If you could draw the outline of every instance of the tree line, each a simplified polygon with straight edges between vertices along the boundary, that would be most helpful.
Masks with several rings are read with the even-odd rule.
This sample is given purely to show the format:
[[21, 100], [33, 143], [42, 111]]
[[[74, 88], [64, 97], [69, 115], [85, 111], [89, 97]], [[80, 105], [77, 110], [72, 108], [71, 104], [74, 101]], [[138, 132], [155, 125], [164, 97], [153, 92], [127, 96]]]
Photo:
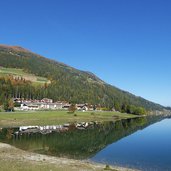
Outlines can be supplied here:
[[29, 81], [27, 81], [23, 79], [17, 79], [10, 76], [6, 77], [0, 77], [0, 103], [1, 107], [3, 105], [5, 110], [13, 110], [14, 106], [18, 105], [17, 104], [13, 104], [11, 100], [13, 98], [35, 99], [39, 100], [46, 97], [51, 98], [55, 101], [67, 101], [73, 104], [76, 103], [87, 103], [100, 106], [102, 108], [107, 108], [105, 109], [110, 110], [114, 109], [120, 112], [136, 114], [145, 114], [145, 109], [141, 107], [137, 107], [124, 103], [114, 102], [114, 100], [111, 104], [109, 100], [107, 104], [100, 96], [97, 96], [99, 90], [94, 89], [90, 94], [88, 94], [83, 90], [85, 89], [80, 90], [80, 92], [75, 89], [75, 91], [70, 90], [70, 87], [64, 86], [62, 83], [60, 86], [59, 82], [57, 86], [55, 82], [49, 85], [47, 85], [47, 84], [35, 86]]

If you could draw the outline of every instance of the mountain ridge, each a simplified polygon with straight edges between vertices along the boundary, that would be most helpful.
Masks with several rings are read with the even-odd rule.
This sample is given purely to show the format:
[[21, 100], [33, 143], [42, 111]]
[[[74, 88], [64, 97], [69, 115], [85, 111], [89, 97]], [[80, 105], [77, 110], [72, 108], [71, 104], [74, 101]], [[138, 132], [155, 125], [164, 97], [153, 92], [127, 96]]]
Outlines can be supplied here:
[[2, 50], [2, 48], [5, 49], [10, 52], [16, 52], [14, 51], [20, 52], [24, 52], [36, 55], [37, 57], [46, 58], [44, 59], [49, 60], [49, 62], [56, 64], [60, 64], [62, 68], [63, 67], [66, 67], [71, 70], [76, 70], [80, 72], [85, 73], [91, 76], [97, 80], [99, 80], [101, 82], [106, 83], [98, 77], [93, 73], [89, 71], [80, 70], [68, 65], [58, 61], [50, 59], [36, 53], [32, 52], [31, 51], [24, 48], [20, 46], [16, 46], [4, 45], [0, 44], [0, 50]]
[[38, 76], [42, 76], [52, 80], [52, 84], [48, 86], [45, 93], [39, 93], [41, 94], [39, 98], [46, 96], [55, 100], [67, 100], [73, 103], [78, 102], [87, 102], [93, 104], [100, 104], [104, 106], [112, 107], [113, 104], [119, 103], [120, 109], [124, 104], [129, 105], [133, 105], [143, 107], [149, 110], [160, 110], [164, 107], [160, 105], [147, 100], [141, 97], [136, 96], [126, 91], [120, 89], [105, 82], [98, 77], [94, 74], [88, 71], [79, 70], [67, 65], [39, 55], [19, 46], [0, 45], [0, 66], [24, 69], [26, 72], [34, 74]]

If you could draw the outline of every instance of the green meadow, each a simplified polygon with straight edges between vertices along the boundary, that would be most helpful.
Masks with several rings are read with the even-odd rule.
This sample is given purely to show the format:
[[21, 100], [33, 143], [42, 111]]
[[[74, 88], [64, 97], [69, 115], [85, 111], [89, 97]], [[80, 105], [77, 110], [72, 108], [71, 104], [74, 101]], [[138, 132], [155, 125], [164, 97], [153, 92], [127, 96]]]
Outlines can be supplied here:
[[29, 112], [0, 112], [0, 127], [11, 127], [29, 125], [55, 125], [67, 123], [82, 122], [99, 121], [97, 122], [108, 121], [113, 121], [121, 119], [134, 118], [138, 116], [134, 115], [133, 115], [116, 112], [103, 112], [97, 111], [93, 112], [82, 112], [68, 113], [68, 111], [33, 111]]
[[0, 67], [0, 77], [10, 76], [22, 78], [28, 81], [30, 81], [35, 85], [43, 84], [46, 83], [50, 83], [50, 82], [47, 78], [43, 77], [36, 76], [33, 74], [27, 73], [24, 71], [22, 70], [24, 69], [10, 68]]

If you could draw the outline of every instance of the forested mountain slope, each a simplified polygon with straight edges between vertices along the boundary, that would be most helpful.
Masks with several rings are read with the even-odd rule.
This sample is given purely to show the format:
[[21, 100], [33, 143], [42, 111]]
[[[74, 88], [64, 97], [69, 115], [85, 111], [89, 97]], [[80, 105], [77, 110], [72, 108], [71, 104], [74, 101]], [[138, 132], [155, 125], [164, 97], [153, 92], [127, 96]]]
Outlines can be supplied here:
[[56, 101], [59, 100], [68, 101], [72, 103], [84, 103], [99, 104], [103, 106], [111, 108], [114, 106], [121, 108], [126, 105], [131, 105], [143, 107], [149, 110], [161, 110], [163, 107], [159, 105], [127, 92], [119, 89], [106, 83], [93, 74], [89, 72], [81, 71], [59, 62], [52, 60], [46, 58], [31, 52], [21, 47], [13, 46], [0, 45], [0, 67], [23, 69], [23, 73], [24, 72], [36, 75], [35, 76], [45, 77], [52, 83], [39, 86], [34, 86], [27, 81], [23, 80], [14, 80], [11, 78], [3, 80], [1, 77], [0, 83], [1, 99], [9, 97], [37, 98], [38, 99], [45, 97], [51, 98]]

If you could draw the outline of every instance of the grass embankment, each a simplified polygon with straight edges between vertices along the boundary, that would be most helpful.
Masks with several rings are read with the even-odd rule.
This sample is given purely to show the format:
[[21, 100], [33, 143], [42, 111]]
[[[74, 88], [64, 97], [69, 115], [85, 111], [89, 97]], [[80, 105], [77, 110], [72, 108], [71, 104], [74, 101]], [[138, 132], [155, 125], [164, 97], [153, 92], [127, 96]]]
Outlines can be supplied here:
[[125, 114], [117, 112], [76, 112], [73, 114], [69, 113], [66, 111], [34, 111], [32, 112], [11, 112], [9, 113], [5, 112], [1, 112], [0, 115], [0, 127], [12, 127], [28, 125], [55, 125], [62, 124], [70, 122], [80, 122], [99, 121], [97, 122], [106, 121], [114, 121], [120, 119], [133, 118], [138, 117], [135, 115]]

